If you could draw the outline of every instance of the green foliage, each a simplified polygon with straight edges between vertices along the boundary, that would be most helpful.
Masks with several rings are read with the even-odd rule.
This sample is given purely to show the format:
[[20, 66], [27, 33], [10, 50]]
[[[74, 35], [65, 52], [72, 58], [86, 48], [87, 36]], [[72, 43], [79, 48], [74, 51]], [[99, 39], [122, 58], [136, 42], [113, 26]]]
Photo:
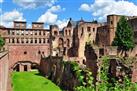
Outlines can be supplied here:
[[109, 83], [108, 81], [109, 79], [108, 75], [109, 63], [109, 57], [105, 56], [100, 59], [101, 60], [102, 60], [101, 66], [101, 70], [98, 75], [100, 77], [100, 81], [97, 82], [96, 87], [98, 91], [136, 91], [137, 87], [137, 84], [131, 82], [131, 79], [126, 76], [124, 79], [123, 83], [120, 83], [114, 79], [113, 78], [113, 83]]
[[131, 27], [128, 23], [125, 17], [123, 16], [122, 16], [119, 21], [117, 25], [117, 31], [116, 31], [114, 40], [112, 44], [112, 45], [117, 46], [122, 50], [126, 51], [130, 49], [134, 48], [134, 44], [133, 31]]
[[0, 49], [3, 45], [4, 47], [5, 42], [3, 38], [1, 36], [0, 39]]
[[77, 63], [73, 61], [74, 62], [67, 62], [67, 66], [69, 63], [71, 67], [74, 74], [78, 80], [79, 81], [79, 85], [74, 88], [75, 91], [94, 91], [94, 87], [92, 83], [93, 83], [93, 79], [92, 74], [88, 69], [81, 69]]
[[131, 82], [130, 78], [126, 77], [124, 79], [123, 83], [120, 83], [114, 79], [113, 78], [113, 83], [110, 83], [109, 80], [110, 79], [108, 75], [109, 68], [109, 64], [110, 62], [109, 57], [106, 56], [102, 56], [104, 57], [100, 58], [101, 65], [98, 67], [100, 67], [100, 71], [98, 73], [99, 80], [96, 83], [96, 85], [93, 85], [93, 81], [92, 72], [91, 72], [87, 69], [81, 69], [77, 63], [75, 62], [65, 62], [66, 65], [70, 65], [74, 74], [78, 80], [80, 84], [75, 87], [74, 90], [75, 91], [136, 91], [137, 87], [137, 85]]
[[105, 56], [100, 59], [102, 62], [100, 66], [100, 72], [98, 74], [99, 80], [96, 85], [96, 88], [100, 91], [107, 91], [109, 87], [110, 84], [108, 82], [108, 78], [109, 80], [108, 76], [109, 62], [109, 58], [106, 56]]

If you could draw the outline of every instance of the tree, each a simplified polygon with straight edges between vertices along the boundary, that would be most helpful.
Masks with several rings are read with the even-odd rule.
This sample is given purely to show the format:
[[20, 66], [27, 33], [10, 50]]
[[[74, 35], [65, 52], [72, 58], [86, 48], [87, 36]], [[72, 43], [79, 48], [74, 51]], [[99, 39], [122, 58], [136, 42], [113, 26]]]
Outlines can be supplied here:
[[127, 51], [130, 49], [133, 49], [135, 45], [134, 42], [134, 40], [133, 35], [134, 35], [133, 31], [131, 27], [128, 23], [126, 18], [123, 16], [122, 16], [119, 21], [117, 25], [117, 30], [116, 31], [114, 40], [112, 44], [114, 46], [118, 46], [118, 50], [119, 49], [126, 52]]
[[5, 44], [4, 40], [0, 35], [0, 48]]

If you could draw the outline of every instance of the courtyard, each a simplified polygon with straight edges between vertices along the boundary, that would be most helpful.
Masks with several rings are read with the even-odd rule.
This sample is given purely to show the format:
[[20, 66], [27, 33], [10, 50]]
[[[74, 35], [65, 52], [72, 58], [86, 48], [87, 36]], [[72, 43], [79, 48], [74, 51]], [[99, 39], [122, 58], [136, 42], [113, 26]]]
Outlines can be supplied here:
[[51, 81], [40, 75], [41, 74], [37, 71], [32, 71], [30, 72], [13, 72], [12, 77], [12, 81], [13, 91], [61, 91], [61, 89]]

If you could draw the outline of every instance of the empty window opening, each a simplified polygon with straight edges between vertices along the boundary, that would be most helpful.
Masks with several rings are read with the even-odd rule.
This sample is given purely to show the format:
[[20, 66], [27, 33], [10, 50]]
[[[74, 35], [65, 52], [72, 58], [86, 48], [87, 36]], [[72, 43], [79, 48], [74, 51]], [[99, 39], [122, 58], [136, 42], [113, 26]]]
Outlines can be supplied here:
[[41, 35], [41, 31], [39, 31], [39, 35]]
[[26, 41], [27, 44], [29, 42], [27, 38]]
[[84, 30], [83, 26], [82, 28], [81, 32], [81, 36], [83, 36]]
[[93, 28], [93, 32], [95, 32], [95, 28]]
[[41, 54], [41, 51], [38, 51], [38, 54]]
[[57, 31], [54, 31], [54, 35], [57, 36], [58, 32], [57, 34]]
[[37, 31], [35, 31], [35, 35], [37, 35]]
[[27, 65], [24, 65], [24, 71], [27, 71]]
[[48, 38], [47, 43], [49, 43], [50, 42]]
[[39, 39], [39, 43], [41, 43], [41, 39]]
[[15, 43], [14, 39], [12, 39], [12, 43]]
[[91, 32], [91, 27], [87, 27], [87, 32]]
[[21, 43], [24, 43], [24, 39], [21, 39]]
[[111, 25], [113, 24], [113, 21], [110, 21]]
[[71, 30], [69, 30], [69, 35], [71, 35]]
[[67, 30], [65, 30], [66, 36], [67, 34]]
[[71, 40], [67, 39], [67, 47], [70, 47], [70, 41]]
[[35, 39], [35, 43], [37, 43], [37, 39]]
[[12, 33], [13, 36], [15, 34], [13, 30]]
[[33, 43], [33, 39], [30, 39], [30, 43]]
[[19, 43], [19, 39], [17, 37], [17, 43]]

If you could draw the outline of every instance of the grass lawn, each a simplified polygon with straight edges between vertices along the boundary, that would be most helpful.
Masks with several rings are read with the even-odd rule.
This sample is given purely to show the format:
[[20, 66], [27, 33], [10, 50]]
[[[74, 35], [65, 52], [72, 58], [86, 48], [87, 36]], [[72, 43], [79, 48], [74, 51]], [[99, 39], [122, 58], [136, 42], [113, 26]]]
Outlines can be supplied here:
[[61, 89], [51, 81], [45, 78], [40, 75], [39, 75], [38, 71], [33, 71], [31, 72], [13, 72], [12, 77], [13, 91], [61, 91]]

